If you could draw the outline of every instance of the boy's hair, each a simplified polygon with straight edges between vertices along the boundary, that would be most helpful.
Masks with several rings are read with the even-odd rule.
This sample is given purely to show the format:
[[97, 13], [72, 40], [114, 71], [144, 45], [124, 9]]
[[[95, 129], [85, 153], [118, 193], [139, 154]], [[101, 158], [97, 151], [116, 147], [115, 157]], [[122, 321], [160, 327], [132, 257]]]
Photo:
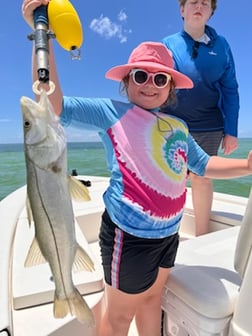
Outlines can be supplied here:
[[[213, 16], [215, 9], [216, 11], [217, 5], [217, 0], [211, 0], [211, 4], [213, 12], [212, 14]], [[179, 1], [179, 5], [182, 6], [184, 6], [187, 0], [177, 0]]]

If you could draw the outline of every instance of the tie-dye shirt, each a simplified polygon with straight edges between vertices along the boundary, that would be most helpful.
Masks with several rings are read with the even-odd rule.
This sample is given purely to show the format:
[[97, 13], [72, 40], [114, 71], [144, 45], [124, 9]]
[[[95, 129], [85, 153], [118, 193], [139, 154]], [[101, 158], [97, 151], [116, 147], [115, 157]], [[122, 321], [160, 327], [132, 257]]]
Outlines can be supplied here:
[[105, 99], [101, 99], [74, 97], [64, 97], [61, 119], [64, 126], [71, 125], [82, 129], [97, 130], [105, 147], [107, 163], [111, 174], [109, 186], [104, 195], [104, 203], [112, 221], [125, 231], [135, 236], [147, 238], [161, 238], [177, 233], [185, 204], [188, 169], [199, 175], [204, 175], [205, 169], [209, 156], [197, 145], [188, 132], [186, 124], [181, 119], [156, 111], [147, 111], [133, 104]]

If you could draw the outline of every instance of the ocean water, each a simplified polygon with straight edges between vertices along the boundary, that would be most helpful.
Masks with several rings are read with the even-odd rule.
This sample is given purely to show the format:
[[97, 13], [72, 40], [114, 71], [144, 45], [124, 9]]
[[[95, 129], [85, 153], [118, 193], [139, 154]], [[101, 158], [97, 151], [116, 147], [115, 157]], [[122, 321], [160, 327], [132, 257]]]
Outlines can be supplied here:
[[[69, 173], [71, 173], [73, 169], [77, 170], [78, 174], [101, 176], [109, 176], [109, 172], [107, 169], [105, 157], [105, 152], [102, 143], [96, 142], [86, 142], [82, 143], [68, 143], [68, 165]], [[26, 174], [24, 154], [22, 144], [0, 144], [0, 200], [19, 187], [23, 186], [26, 182]], [[252, 183], [252, 176], [251, 176], [228, 180], [213, 180], [214, 191], [248, 197]], [[228, 157], [241, 158], [246, 158], [249, 151], [252, 147], [252, 139], [244, 139], [239, 139], [239, 149]]]
[[[26, 184], [26, 173], [25, 160], [23, 148], [23, 144], [0, 144], [0, 200], [7, 196], [9, 193]], [[109, 173], [106, 167], [105, 152], [102, 143], [96, 142], [93, 143], [89, 142], [84, 143], [68, 143], [68, 169], [70, 174], [74, 168], [79, 173], [77, 174], [101, 176], [109, 176]]]

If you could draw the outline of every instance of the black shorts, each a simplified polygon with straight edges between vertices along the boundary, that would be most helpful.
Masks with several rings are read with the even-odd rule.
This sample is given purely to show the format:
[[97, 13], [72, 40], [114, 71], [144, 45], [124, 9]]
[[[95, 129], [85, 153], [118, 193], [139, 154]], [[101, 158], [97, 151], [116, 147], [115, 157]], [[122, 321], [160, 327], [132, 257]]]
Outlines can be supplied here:
[[102, 217], [102, 222], [99, 236], [100, 240], [101, 253], [105, 279], [106, 283], [124, 292], [134, 294], [143, 292], [152, 286], [156, 279], [158, 274], [159, 267], [169, 268], [174, 266], [175, 259], [179, 242], [179, 237], [178, 233], [166, 238], [152, 239], [141, 238], [131, 235], [120, 229], [117, 225], [113, 223], [106, 210]]
[[223, 138], [223, 131], [215, 131], [211, 132], [191, 132], [191, 134], [194, 139], [198, 144], [207, 154], [211, 156], [216, 155], [218, 154], [218, 150], [220, 146], [221, 142]]

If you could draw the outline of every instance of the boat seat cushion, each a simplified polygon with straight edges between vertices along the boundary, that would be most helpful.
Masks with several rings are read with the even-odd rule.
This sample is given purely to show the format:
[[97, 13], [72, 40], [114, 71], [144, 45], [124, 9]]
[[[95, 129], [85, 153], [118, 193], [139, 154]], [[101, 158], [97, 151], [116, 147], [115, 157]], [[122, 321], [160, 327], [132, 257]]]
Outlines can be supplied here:
[[241, 278], [234, 269], [234, 257], [237, 239], [239, 231], [239, 227], [234, 227], [222, 230], [185, 241], [181, 242], [179, 247], [175, 266], [172, 270], [165, 287], [165, 291], [170, 291], [189, 307], [199, 314], [209, 318], [223, 318], [232, 315], [241, 282]]

